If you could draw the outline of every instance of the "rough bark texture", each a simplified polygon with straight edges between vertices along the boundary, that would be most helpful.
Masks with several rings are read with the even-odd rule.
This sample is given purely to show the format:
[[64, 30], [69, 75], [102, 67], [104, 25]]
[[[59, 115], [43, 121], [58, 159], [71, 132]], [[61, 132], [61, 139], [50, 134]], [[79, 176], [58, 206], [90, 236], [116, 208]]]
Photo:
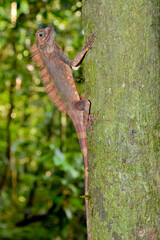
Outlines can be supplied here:
[[94, 47], [86, 57], [85, 62], [85, 73], [87, 98], [92, 102], [92, 111], [100, 110], [99, 119], [107, 119], [109, 122], [95, 122], [93, 125], [94, 131], [88, 131], [89, 154], [90, 199], [89, 212], [89, 223], [92, 240], [129, 240], [140, 239], [149, 240], [160, 239], [160, 220], [159, 222], [160, 209], [159, 196], [160, 178], [159, 174], [160, 168], [158, 157], [158, 111], [159, 99], [158, 86], [159, 72], [158, 43], [159, 12], [158, 1], [148, 0], [83, 0], [83, 22], [86, 36], [93, 31], [97, 34]]

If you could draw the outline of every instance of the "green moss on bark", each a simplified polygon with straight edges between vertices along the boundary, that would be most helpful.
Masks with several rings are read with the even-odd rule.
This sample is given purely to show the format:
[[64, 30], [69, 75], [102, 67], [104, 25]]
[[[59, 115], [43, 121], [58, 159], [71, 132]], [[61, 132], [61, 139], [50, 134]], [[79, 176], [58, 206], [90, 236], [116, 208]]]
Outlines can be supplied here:
[[85, 70], [86, 88], [87, 96], [90, 100], [94, 111], [100, 110], [99, 119], [109, 120], [106, 122], [95, 122], [93, 126], [95, 131], [88, 131], [89, 157], [90, 195], [90, 228], [92, 240], [121, 239], [130, 240], [143, 239], [147, 240], [154, 239], [159, 239], [158, 235], [160, 233], [158, 217], [159, 213], [158, 190], [158, 186], [160, 182], [158, 162], [158, 114], [159, 96], [158, 92], [159, 88], [158, 82], [159, 76], [158, 41], [158, 4], [150, 0], [122, 0], [118, 1], [106, 0], [86, 0], [83, 4], [83, 17], [86, 37], [91, 32], [96, 32], [96, 38], [93, 49], [88, 53], [85, 62]]

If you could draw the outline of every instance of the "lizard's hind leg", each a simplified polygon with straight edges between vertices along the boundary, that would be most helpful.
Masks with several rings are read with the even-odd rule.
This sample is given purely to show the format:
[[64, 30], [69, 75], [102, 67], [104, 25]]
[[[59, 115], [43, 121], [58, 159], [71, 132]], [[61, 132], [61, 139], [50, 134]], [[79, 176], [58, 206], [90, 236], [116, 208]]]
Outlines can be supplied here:
[[87, 127], [89, 123], [89, 119], [90, 105], [90, 101], [86, 99], [86, 97], [84, 94], [81, 98], [81, 100], [76, 102], [75, 105], [76, 109], [80, 110], [78, 111], [83, 111], [83, 122], [86, 127]]

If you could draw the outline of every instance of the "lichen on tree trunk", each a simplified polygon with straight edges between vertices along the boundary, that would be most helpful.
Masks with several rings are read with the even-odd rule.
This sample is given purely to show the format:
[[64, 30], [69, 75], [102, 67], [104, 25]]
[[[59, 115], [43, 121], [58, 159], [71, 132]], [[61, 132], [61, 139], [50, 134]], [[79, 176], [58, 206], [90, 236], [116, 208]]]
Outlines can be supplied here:
[[158, 28], [159, 12], [158, 1], [146, 0], [122, 0], [118, 1], [108, 0], [85, 0], [83, 3], [83, 21], [85, 37], [92, 32], [96, 32], [96, 38], [93, 49], [86, 55], [85, 64], [86, 93], [92, 105], [92, 111], [100, 111], [98, 118], [99, 120], [109, 120], [105, 122], [98, 121], [93, 124], [94, 131], [88, 130], [90, 192], [89, 223], [91, 235], [91, 240], [121, 240], [135, 240], [140, 239], [149, 240], [160, 239], [160, 224], [159, 217], [160, 211], [159, 194], [160, 178], [159, 173], [160, 167], [158, 159], [158, 127], [159, 87], [158, 82], [159, 78], [158, 35]]

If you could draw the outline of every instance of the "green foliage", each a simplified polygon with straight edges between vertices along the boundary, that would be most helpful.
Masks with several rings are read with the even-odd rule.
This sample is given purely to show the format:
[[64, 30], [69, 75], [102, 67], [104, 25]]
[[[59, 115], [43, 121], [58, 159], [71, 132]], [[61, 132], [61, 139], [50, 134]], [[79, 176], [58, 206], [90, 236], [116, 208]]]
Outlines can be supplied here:
[[[41, 82], [38, 70], [30, 59], [29, 50], [35, 40], [35, 33], [38, 28], [50, 25], [54, 26], [57, 33], [56, 40], [70, 58], [73, 59], [79, 50], [82, 43], [83, 38], [81, 22], [81, 1], [49, 0], [18, 0], [15, 2], [2, 0], [0, 6], [0, 62], [1, 66], [0, 77], [0, 89], [1, 93], [0, 102], [0, 213], [0, 239], [14, 239], [18, 240], [23, 239], [47, 240], [74, 239], [85, 239], [85, 224], [84, 201], [78, 197], [83, 194], [84, 182], [83, 171], [83, 164], [77, 139], [74, 128], [70, 120], [53, 106], [44, 90], [43, 86]], [[83, 90], [80, 71], [76, 74], [79, 88]], [[15, 14], [14, 8], [18, 12]]]

